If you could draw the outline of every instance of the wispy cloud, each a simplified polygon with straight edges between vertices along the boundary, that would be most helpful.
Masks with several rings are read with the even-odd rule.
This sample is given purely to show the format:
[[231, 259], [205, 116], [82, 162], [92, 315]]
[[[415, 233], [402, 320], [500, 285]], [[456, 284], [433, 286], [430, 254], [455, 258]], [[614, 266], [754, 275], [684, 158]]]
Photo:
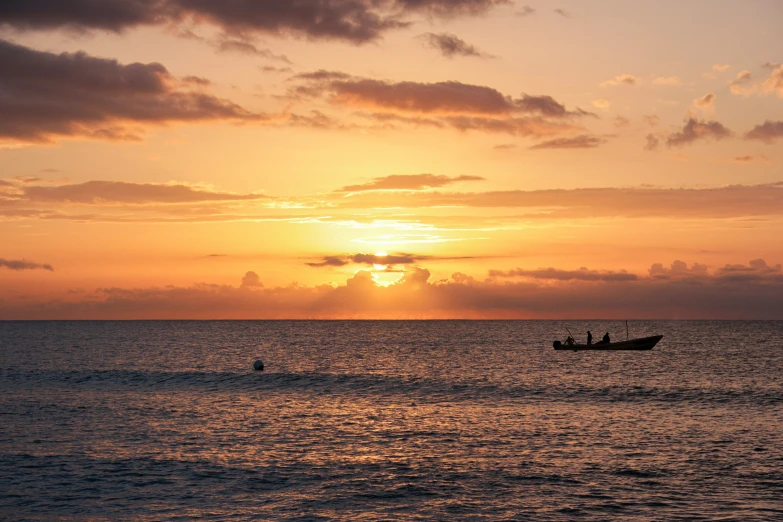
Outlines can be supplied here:
[[571, 138], [561, 138], [545, 141], [531, 146], [530, 149], [571, 149], [594, 148], [606, 142], [605, 139], [594, 136], [582, 135]]
[[43, 264], [21, 259], [23, 260], [11, 260], [0, 258], [0, 268], [6, 268], [15, 271], [30, 270], [41, 269], [49, 271], [54, 271], [53, 267], [49, 264]]
[[392, 175], [375, 178], [371, 181], [363, 184], [351, 185], [342, 187], [338, 192], [355, 192], [375, 190], [420, 190], [432, 188], [442, 187], [456, 183], [470, 181], [482, 181], [486, 179], [479, 176], [464, 175], [452, 177], [444, 175], [424, 174], [418, 174], [414, 175]]
[[452, 58], [458, 56], [466, 57], [489, 58], [493, 58], [493, 56], [484, 52], [469, 44], [457, 36], [451, 33], [433, 33], [429, 32], [421, 35], [418, 38], [424, 41], [427, 46], [436, 50], [443, 56], [447, 58]]
[[622, 74], [615, 77], [609, 80], [605, 81], [600, 84], [602, 86], [613, 86], [624, 85], [633, 86], [637, 85], [642, 82], [638, 77], [628, 74]]

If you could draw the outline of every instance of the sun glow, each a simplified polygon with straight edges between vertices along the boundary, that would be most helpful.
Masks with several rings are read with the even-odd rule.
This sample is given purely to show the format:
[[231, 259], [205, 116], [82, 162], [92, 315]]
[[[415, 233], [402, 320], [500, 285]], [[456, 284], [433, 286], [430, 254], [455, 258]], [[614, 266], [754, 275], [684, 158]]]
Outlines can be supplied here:
[[[376, 263], [372, 266], [377, 270], [378, 270], [382, 271], [387, 269], [389, 265]], [[380, 251], [375, 253], [376, 260], [378, 258], [386, 257], [388, 255], [385, 251]]]

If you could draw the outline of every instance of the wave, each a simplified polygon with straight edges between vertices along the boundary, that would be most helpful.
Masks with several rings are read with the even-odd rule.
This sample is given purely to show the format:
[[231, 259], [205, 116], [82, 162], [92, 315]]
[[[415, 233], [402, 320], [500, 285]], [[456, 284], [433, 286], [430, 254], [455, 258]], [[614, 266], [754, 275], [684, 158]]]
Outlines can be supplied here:
[[427, 403], [459, 401], [506, 400], [545, 400], [618, 402], [641, 403], [649, 402], [670, 403], [717, 403], [773, 406], [783, 403], [783, 390], [764, 388], [745, 388], [665, 386], [581, 385], [559, 383], [553, 384], [496, 384], [472, 380], [449, 381], [440, 379], [369, 374], [346, 374], [311, 372], [291, 373], [254, 373], [195, 371], [96, 370], [34, 370], [0, 369], [0, 389], [40, 388], [55, 388], [81, 390], [102, 389], [132, 392], [188, 391], [242, 393], [251, 392], [346, 395], [399, 398]]

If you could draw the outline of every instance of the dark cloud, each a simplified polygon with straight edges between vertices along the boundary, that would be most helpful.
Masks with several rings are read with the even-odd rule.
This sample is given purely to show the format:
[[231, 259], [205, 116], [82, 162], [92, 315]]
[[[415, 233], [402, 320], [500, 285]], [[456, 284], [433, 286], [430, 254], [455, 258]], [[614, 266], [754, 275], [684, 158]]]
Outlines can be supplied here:
[[312, 267], [341, 267], [349, 264], [380, 265], [386, 266], [404, 264], [402, 265], [412, 264], [429, 258], [426, 256], [419, 256], [411, 254], [400, 253], [396, 254], [381, 255], [362, 253], [350, 255], [336, 255], [324, 256], [321, 261], [305, 263]]
[[363, 253], [356, 254], [342, 255], [333, 255], [323, 256], [319, 261], [304, 263], [308, 266], [315, 267], [340, 267], [352, 264], [356, 264], [370, 266], [375, 265], [387, 267], [386, 271], [396, 271], [392, 268], [396, 265], [406, 265], [417, 264], [423, 261], [448, 261], [470, 259], [475, 258], [463, 256], [457, 257], [431, 256], [420, 255], [405, 253], [396, 253], [383, 255]]
[[359, 44], [377, 40], [387, 31], [410, 26], [410, 16], [417, 15], [445, 18], [461, 15], [479, 15], [497, 5], [506, 4], [508, 0], [311, 0], [281, 1], [235, 0], [229, 2], [216, 0], [115, 0], [107, 1], [85, 0], [4, 0], [0, 5], [0, 23], [21, 29], [42, 29], [65, 28], [86, 30], [99, 29], [118, 31], [143, 25], [176, 24], [183, 21], [214, 26], [228, 33], [241, 35], [258, 33], [289, 34], [315, 39], [334, 39]]
[[566, 18], [570, 18], [571, 14], [566, 11], [560, 8], [557, 8], [552, 11], [559, 15]]
[[304, 264], [313, 267], [339, 267], [344, 266], [350, 263], [349, 259], [345, 256], [324, 256], [321, 261], [315, 262], [309, 262]]
[[492, 56], [478, 50], [475, 46], [469, 44], [455, 35], [450, 33], [426, 33], [419, 36], [430, 47], [439, 51], [444, 57], [451, 58], [456, 56], [489, 58]]
[[783, 137], [783, 121], [776, 121], [766, 120], [763, 124], [757, 125], [750, 131], [745, 134], [745, 139], [758, 140], [770, 144], [779, 138]]
[[478, 176], [461, 175], [461, 176], [450, 177], [445, 175], [423, 174], [415, 175], [392, 175], [376, 178], [367, 183], [342, 187], [338, 192], [355, 192], [375, 190], [421, 190], [445, 186], [460, 182], [471, 181], [483, 181], [485, 178]]
[[195, 90], [188, 90], [159, 63], [135, 63], [124, 65], [114, 60], [92, 57], [82, 53], [68, 53], [56, 54], [38, 51], [0, 40], [0, 138], [31, 142], [45, 142], [61, 136], [76, 136], [118, 140], [139, 139], [134, 130], [125, 128], [127, 124], [156, 124], [213, 120], [257, 120], [262, 118], [229, 101]]
[[42, 186], [30, 186], [23, 189], [23, 199], [33, 202], [44, 203], [55, 203], [64, 202], [88, 204], [109, 203], [143, 204], [150, 203], [186, 203], [220, 201], [236, 201], [265, 199], [269, 197], [258, 194], [234, 194], [222, 192], [215, 192], [185, 185], [171, 185], [134, 183], [111, 181], [90, 181], [84, 183], [46, 187]]
[[475, 130], [525, 136], [543, 137], [578, 131], [583, 129], [571, 122], [576, 118], [595, 115], [581, 109], [569, 110], [550, 96], [523, 94], [521, 98], [515, 99], [487, 86], [468, 84], [455, 81], [428, 83], [407, 81], [393, 82], [352, 76], [341, 72], [321, 70], [294, 76], [292, 80], [298, 83], [288, 90], [291, 99], [324, 98], [335, 105], [366, 110], [358, 115], [391, 124], [402, 123], [418, 126], [450, 127], [462, 131]]
[[427, 83], [409, 81], [393, 82], [351, 76], [341, 72], [321, 70], [297, 75], [293, 79], [304, 80], [308, 83], [294, 89], [294, 93], [302, 93], [312, 96], [327, 96], [334, 104], [388, 111], [431, 114], [497, 116], [515, 114], [532, 114], [557, 118], [592, 115], [584, 110], [569, 111], [550, 96], [545, 95], [535, 96], [524, 94], [518, 99], [506, 96], [494, 88], [452, 81]]
[[517, 148], [517, 145], [512, 143], [503, 143], [505, 144], [500, 144], [493, 146], [494, 151], [495, 150], [504, 150], [502, 151], [508, 150], [512, 150]]
[[686, 122], [683, 128], [680, 132], [674, 133], [669, 135], [666, 140], [666, 145], [669, 147], [675, 146], [676, 147], [691, 144], [698, 140], [711, 138], [716, 140], [720, 140], [732, 136], [732, 132], [717, 121], [700, 121], [691, 117]]
[[29, 261], [23, 259], [21, 260], [9, 260], [0, 258], [0, 268], [7, 268], [16, 271], [40, 269], [51, 271], [54, 271], [53, 267], [49, 264], [42, 264]]
[[529, 147], [531, 149], [565, 149], [588, 148], [594, 148], [604, 143], [607, 140], [593, 136], [581, 135], [573, 138], [561, 138], [545, 141]]
[[548, 280], [569, 281], [573, 280], [586, 281], [617, 282], [637, 281], [637, 275], [622, 271], [604, 271], [590, 270], [584, 267], [577, 270], [564, 270], [549, 267], [535, 270], [527, 270], [519, 268], [507, 271], [497, 270], [489, 270], [489, 276], [506, 278], [515, 277]]
[[170, 18], [172, 14], [165, 0], [118, 0], [114, 1], [72, 0], [65, 2], [58, 0], [4, 0], [0, 5], [0, 24], [5, 24], [22, 29], [50, 29], [55, 28], [86, 29], [103, 29], [113, 31], [120, 31], [133, 26], [161, 23]]

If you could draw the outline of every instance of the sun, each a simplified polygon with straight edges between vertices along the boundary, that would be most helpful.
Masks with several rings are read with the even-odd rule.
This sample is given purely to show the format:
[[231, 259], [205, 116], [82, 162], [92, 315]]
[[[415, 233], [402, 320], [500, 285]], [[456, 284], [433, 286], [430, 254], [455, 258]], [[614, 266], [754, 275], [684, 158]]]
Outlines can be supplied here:
[[[380, 264], [376, 263], [372, 266], [377, 270], [385, 270], [389, 267], [388, 266], [387, 264]], [[383, 251], [380, 251], [375, 253], [376, 261], [378, 257], [379, 258], [386, 257], [387, 253]]]

